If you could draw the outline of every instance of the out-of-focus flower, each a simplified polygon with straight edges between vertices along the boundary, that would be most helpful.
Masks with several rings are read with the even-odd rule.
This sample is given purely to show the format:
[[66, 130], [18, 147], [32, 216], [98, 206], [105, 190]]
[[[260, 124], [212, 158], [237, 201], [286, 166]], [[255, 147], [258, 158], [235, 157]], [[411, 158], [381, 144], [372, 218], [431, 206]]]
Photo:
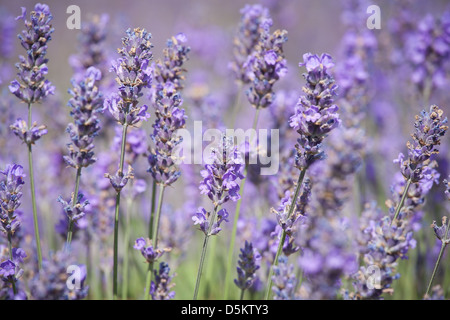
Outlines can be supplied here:
[[252, 243], [245, 241], [245, 247], [240, 249], [241, 253], [239, 256], [237, 271], [238, 277], [234, 281], [237, 287], [243, 290], [248, 289], [253, 283], [256, 277], [256, 271], [260, 268], [260, 264], [261, 256], [256, 248], [254, 248]]
[[[67, 283], [70, 273], [67, 273], [67, 267], [70, 265], [74, 265], [72, 258], [64, 252], [58, 251], [47, 260], [43, 260], [43, 268], [44, 272], [35, 275], [33, 279], [30, 282], [30, 288], [31, 298], [35, 300], [79, 300], [83, 299], [87, 296], [89, 288], [85, 283], [87, 275], [85, 265], [77, 265], [80, 272], [75, 271], [79, 276], [77, 279], [73, 278], [73, 289], [70, 289]], [[79, 287], [75, 285], [79, 283]]]
[[262, 26], [262, 30], [259, 41], [254, 50], [249, 56], [243, 66], [246, 70], [248, 79], [251, 81], [251, 86], [247, 93], [248, 101], [256, 108], [265, 108], [272, 104], [274, 97], [273, 87], [276, 81], [285, 76], [287, 72], [286, 60], [284, 58], [283, 45], [287, 40], [287, 30], [276, 30], [272, 35], [270, 32], [271, 21], [266, 21]]
[[285, 255], [281, 255], [278, 260], [278, 265], [273, 267], [274, 271], [273, 270], [272, 284], [273, 282], [272, 290], [274, 294], [274, 300], [291, 300], [295, 299], [295, 291], [297, 280], [293, 271], [293, 265], [288, 263], [288, 259]]
[[158, 270], [154, 270], [155, 280], [151, 282], [150, 293], [151, 297], [152, 295], [152, 300], [169, 300], [175, 298], [175, 292], [170, 290], [176, 285], [171, 281], [176, 274], [169, 275], [170, 269], [167, 263], [161, 262]]
[[229, 67], [235, 75], [237, 81], [244, 83], [249, 83], [251, 82], [244, 64], [255, 49], [260, 40], [264, 25], [272, 23], [268, 9], [258, 4], [254, 5], [247, 5], [240, 10], [241, 18], [239, 25], [239, 29], [234, 39], [233, 56], [233, 61], [229, 63]]

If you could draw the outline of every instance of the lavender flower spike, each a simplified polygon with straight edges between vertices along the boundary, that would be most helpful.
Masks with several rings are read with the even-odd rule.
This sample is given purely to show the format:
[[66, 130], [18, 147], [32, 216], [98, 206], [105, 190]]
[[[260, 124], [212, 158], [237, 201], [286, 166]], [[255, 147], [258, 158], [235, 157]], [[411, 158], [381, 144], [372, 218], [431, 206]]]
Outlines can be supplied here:
[[114, 239], [113, 286], [113, 296], [116, 300], [118, 291], [118, 238], [120, 202], [122, 188], [127, 184], [128, 179], [132, 177], [132, 170], [130, 165], [128, 175], [123, 174], [126, 150], [125, 151], [128, 126], [137, 126], [140, 122], [149, 118], [146, 105], [139, 106], [139, 98], [143, 96], [143, 90], [152, 86], [152, 70], [150, 66], [150, 61], [153, 56], [151, 49], [153, 47], [150, 41], [152, 35], [144, 29], [136, 28], [134, 30], [128, 29], [125, 36], [122, 40], [123, 47], [117, 50], [121, 57], [113, 62], [111, 70], [116, 73], [116, 80], [119, 85], [118, 93], [114, 93], [108, 98], [104, 100], [104, 107], [109, 110], [112, 115], [122, 127], [122, 134], [120, 158], [117, 173], [113, 176], [107, 173], [105, 177], [109, 178], [111, 184], [116, 191]]
[[253, 247], [253, 244], [246, 241], [244, 248], [240, 249], [241, 253], [239, 256], [238, 266], [237, 268], [238, 278], [234, 280], [235, 284], [241, 289], [241, 300], [242, 300], [244, 292], [246, 289], [250, 288], [254, 281], [256, 276], [256, 272], [260, 267], [261, 256], [256, 248]]
[[273, 87], [275, 83], [287, 73], [286, 61], [284, 58], [283, 45], [287, 40], [287, 30], [277, 30], [271, 35], [269, 31], [271, 25], [271, 21], [265, 21], [262, 27], [261, 37], [253, 53], [248, 58], [244, 65], [247, 73], [247, 77], [251, 80], [252, 85], [247, 92], [247, 96], [249, 101], [256, 109], [261, 108], [265, 108], [272, 104], [274, 97]]
[[151, 284], [150, 290], [150, 294], [153, 300], [169, 300], [175, 298], [175, 292], [170, 290], [176, 285], [171, 282], [175, 274], [169, 276], [170, 269], [167, 263], [161, 261], [159, 269], [154, 271], [155, 279]]
[[239, 29], [234, 39], [233, 56], [233, 60], [229, 64], [229, 69], [234, 73], [236, 80], [242, 83], [250, 83], [251, 81], [244, 65], [248, 58], [253, 52], [259, 41], [263, 30], [262, 26], [266, 23], [272, 24], [268, 9], [258, 4], [254, 5], [247, 5], [240, 10], [241, 16], [241, 20], [239, 24]]
[[100, 128], [100, 121], [96, 114], [102, 111], [102, 95], [99, 91], [97, 85], [102, 76], [100, 71], [94, 67], [90, 67], [85, 71], [83, 79], [78, 82], [74, 79], [72, 80], [73, 88], [69, 92], [72, 96], [68, 104], [72, 109], [70, 113], [75, 122], [69, 124], [67, 128], [72, 143], [68, 144], [69, 155], [64, 157], [66, 164], [76, 169], [86, 167], [92, 164], [96, 161], [93, 150], [94, 146], [93, 142], [94, 137], [98, 135]]
[[301, 97], [295, 111], [295, 113], [290, 119], [290, 126], [296, 130], [300, 135], [296, 147], [297, 151], [296, 162], [297, 167], [302, 170], [308, 167], [317, 160], [324, 159], [324, 152], [321, 148], [322, 141], [330, 132], [340, 124], [339, 114], [337, 114], [338, 106], [333, 104], [333, 99], [336, 95], [337, 86], [330, 71], [334, 64], [330, 55], [326, 54], [319, 56], [308, 53], [303, 56], [304, 62], [299, 66], [305, 66], [308, 72], [303, 75], [307, 82], [303, 89], [305, 95]]
[[201, 173], [203, 180], [200, 184], [200, 190], [202, 194], [206, 194], [213, 203], [214, 207], [220, 206], [231, 200], [235, 202], [241, 197], [239, 196], [240, 187], [237, 180], [245, 178], [242, 173], [244, 165], [243, 161], [237, 147], [235, 147], [232, 139], [224, 135], [222, 138], [222, 142], [218, 149], [213, 149], [211, 155], [210, 164], [205, 165], [205, 169]]
[[15, 20], [22, 19], [25, 25], [25, 30], [18, 36], [21, 42], [22, 47], [27, 51], [27, 57], [19, 56], [20, 62], [15, 65], [18, 70], [18, 79], [12, 81], [9, 87], [9, 89], [14, 95], [27, 104], [32, 104], [40, 101], [47, 96], [54, 93], [54, 88], [49, 80], [45, 79], [45, 76], [48, 72], [47, 64], [48, 60], [45, 56], [47, 51], [47, 45], [54, 30], [50, 23], [53, 18], [47, 5], [38, 3], [30, 14], [30, 21], [26, 17], [27, 13], [25, 8], [22, 8], [22, 14]]
[[141, 121], [150, 118], [146, 111], [148, 108], [146, 105], [138, 106], [139, 99], [143, 94], [142, 89], [151, 87], [152, 79], [152, 70], [150, 65], [150, 61], [153, 56], [151, 50], [153, 46], [150, 41], [151, 35], [144, 29], [137, 28], [133, 30], [129, 29], [126, 32], [126, 36], [122, 39], [123, 47], [117, 51], [122, 56], [113, 62], [111, 70], [117, 74], [116, 80], [119, 85], [118, 92], [113, 94], [104, 101], [104, 106], [121, 125], [136, 125]]
[[[24, 175], [22, 166], [16, 164], [12, 164], [7, 166], [5, 170], [0, 172], [4, 176], [0, 181], [0, 230], [7, 235], [9, 242], [16, 231], [20, 228], [21, 222], [18, 217], [16, 211], [19, 207], [21, 203], [20, 200], [22, 196], [22, 187], [24, 183]], [[10, 256], [12, 253], [12, 247], [10, 247]]]
[[410, 186], [425, 179], [424, 171], [430, 167], [430, 159], [433, 154], [439, 154], [438, 147], [442, 138], [448, 129], [447, 122], [447, 118], [443, 118], [443, 112], [437, 105], [432, 105], [429, 112], [423, 110], [420, 116], [416, 116], [416, 120], [414, 124], [415, 130], [412, 135], [413, 141], [412, 143], [408, 141], [407, 145], [408, 151], [408, 157], [406, 160], [404, 154], [400, 152], [398, 159], [394, 160], [394, 163], [399, 163], [401, 172], [407, 182], [403, 195], [393, 215], [392, 223], [396, 220], [399, 215]]
[[180, 168], [176, 165], [177, 159], [174, 151], [175, 147], [182, 142], [182, 137], [177, 135], [176, 131], [185, 127], [185, 120], [187, 117], [184, 110], [181, 106], [183, 102], [179, 93], [175, 91], [175, 87], [173, 83], [167, 81], [164, 85], [160, 84], [156, 87], [155, 108], [156, 121], [153, 125], [153, 131], [151, 138], [156, 146], [150, 149], [148, 158], [149, 166], [148, 170], [157, 184], [164, 187], [168, 186], [175, 182], [180, 177], [181, 173]]

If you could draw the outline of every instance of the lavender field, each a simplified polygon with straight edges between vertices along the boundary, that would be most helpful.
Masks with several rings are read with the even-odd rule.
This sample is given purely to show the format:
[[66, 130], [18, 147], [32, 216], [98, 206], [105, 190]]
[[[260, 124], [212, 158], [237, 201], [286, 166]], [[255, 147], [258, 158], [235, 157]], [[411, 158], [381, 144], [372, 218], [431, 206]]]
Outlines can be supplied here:
[[48, 1], [44, 4], [22, 0], [0, 4], [0, 300], [241, 300], [441, 300], [450, 298], [449, 244], [450, 240], [450, 148], [447, 118], [450, 114], [450, 4], [446, 1], [287, 0], [179, 1]]

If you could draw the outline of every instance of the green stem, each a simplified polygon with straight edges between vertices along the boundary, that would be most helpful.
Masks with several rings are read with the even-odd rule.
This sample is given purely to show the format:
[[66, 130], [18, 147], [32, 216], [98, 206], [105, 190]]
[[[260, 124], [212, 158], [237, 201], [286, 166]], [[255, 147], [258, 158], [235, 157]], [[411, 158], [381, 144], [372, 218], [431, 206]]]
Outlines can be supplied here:
[[242, 301], [244, 297], [245, 291], [243, 288], [241, 291], [240, 298], [241, 302]]
[[[152, 244], [155, 251], [157, 248], [159, 229], [161, 211], [165, 187], [162, 183], [160, 186], [160, 191], [158, 200], [158, 204], [156, 214], [156, 225], [153, 232]], [[150, 288], [151, 280], [154, 270], [154, 262], [150, 263], [147, 272], [145, 292], [145, 300], [150, 300]], [[151, 224], [153, 225], [153, 221]]]
[[207, 251], [207, 248], [211, 230], [212, 226], [214, 223], [218, 209], [215, 205], [214, 209], [213, 214], [210, 219], [209, 226], [209, 227], [205, 236], [201, 254], [200, 265], [199, 265], [197, 277], [193, 300], [197, 300], [199, 287], [200, 287], [200, 283], [203, 270], [204, 263]]
[[160, 187], [160, 191], [158, 201], [158, 205], [156, 213], [156, 223], [154, 232], [152, 240], [152, 244], [155, 250], [157, 248], [159, 231], [160, 220], [162, 204], [163, 200], [163, 196], [165, 188], [165, 186], [161, 184]]
[[401, 209], [402, 209], [403, 205], [404, 202], [411, 184], [412, 183], [411, 179], [408, 179], [407, 184], [403, 192], [400, 203], [398, 205], [395, 212], [394, 217], [391, 222], [391, 225], [397, 218], [399, 214]]
[[[244, 189], [248, 171], [248, 163], [246, 163], [244, 170], [244, 179], [242, 179], [240, 187], [240, 198], [237, 202], [236, 206], [233, 226], [230, 243], [228, 251], [227, 264], [225, 279], [224, 299], [228, 299], [227, 298], [229, 294], [231, 280], [231, 276], [233, 267], [233, 255], [235, 246], [235, 242], [237, 231], [237, 226], [240, 214], [240, 210], [243, 197], [244, 193]], [[256, 129], [259, 117], [260, 108], [257, 108], [255, 114], [252, 128], [253, 128], [250, 140], [253, 140], [253, 134]], [[252, 141], [250, 141], [251, 146]]]
[[[266, 286], [265, 300], [268, 300], [270, 297], [272, 283], [273, 267], [277, 266], [279, 257], [282, 251], [283, 246], [286, 238], [286, 234], [285, 230], [283, 230], [274, 261], [269, 271], [267, 288]], [[290, 218], [296, 206], [296, 202], [298, 198], [301, 187], [306, 173], [306, 167], [301, 172], [299, 176], [298, 180], [293, 199], [292, 199], [287, 218], [288, 219]]]
[[150, 300], [151, 298], [150, 294], [150, 290], [152, 275], [154, 267], [154, 262], [150, 262], [148, 267], [146, 279], [145, 290], [145, 300]]
[[450, 218], [448, 221], [445, 237], [442, 240], [441, 238], [442, 243], [440, 251], [430, 280], [427, 288], [426, 295], [427, 297], [428, 295], [432, 285], [432, 283], [435, 277], [441, 261], [444, 251], [448, 243], [448, 235], [450, 227]]
[[[42, 254], [40, 240], [37, 210], [34, 179], [33, 161], [32, 156], [32, 145], [28, 143], [28, 158], [30, 178], [30, 183], [32, 202], [33, 218], [34, 224], [35, 238], [37, 251], [38, 265], [38, 269], [41, 270], [42, 268]], [[30, 102], [28, 105], [28, 129], [30, 129], [32, 125], [32, 108]]]
[[[76, 176], [75, 185], [75, 189], [74, 193], [72, 197], [72, 204], [74, 208], [77, 205], [78, 201], [78, 193], [80, 181], [82, 167], [78, 167], [77, 169]], [[73, 227], [73, 221], [69, 221], [68, 231], [67, 235], [66, 246], [66, 252], [70, 252], [70, 247], [72, 239]]]
[[[113, 299], [116, 300], [118, 293], [118, 240], [119, 218], [119, 213], [121, 192], [118, 190], [116, 197], [115, 211], [114, 236], [114, 247], [113, 270]], [[123, 174], [123, 170], [125, 154], [126, 139], [127, 129], [127, 124], [124, 124], [123, 126], [121, 148], [121, 156], [119, 166], [119, 174]]]
[[156, 203], [156, 191], [157, 187], [156, 180], [153, 180], [152, 192], [151, 203], [151, 209], [149, 225], [149, 232], [148, 230], [149, 235], [149, 239], [153, 239], [154, 218]]
[[133, 198], [130, 196], [127, 200], [127, 210], [125, 218], [126, 218], [125, 224], [124, 241], [124, 251], [123, 270], [123, 274], [122, 299], [125, 300], [127, 299], [128, 287], [128, 280], [129, 260], [129, 256], [130, 234], [130, 218], [132, 211]]

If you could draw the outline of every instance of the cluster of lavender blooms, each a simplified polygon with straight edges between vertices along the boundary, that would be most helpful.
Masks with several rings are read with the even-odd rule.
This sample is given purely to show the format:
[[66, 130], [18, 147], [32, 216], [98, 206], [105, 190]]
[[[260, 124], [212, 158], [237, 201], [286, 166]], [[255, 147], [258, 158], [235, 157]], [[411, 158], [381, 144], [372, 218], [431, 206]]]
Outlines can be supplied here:
[[337, 105], [333, 104], [333, 99], [336, 95], [337, 86], [332, 75], [330, 74], [330, 70], [334, 65], [331, 56], [327, 54], [323, 54], [319, 56], [308, 53], [303, 56], [304, 62], [299, 66], [305, 66], [308, 72], [303, 75], [307, 82], [303, 89], [305, 95], [301, 97], [296, 107], [295, 113], [290, 119], [290, 125], [299, 133], [300, 137], [296, 146], [297, 151], [296, 160], [296, 165], [300, 170], [304, 170], [316, 161], [324, 158], [324, 152], [321, 148], [323, 139], [334, 129], [340, 124]]
[[0, 298], [6, 300], [26, 300], [27, 296], [25, 292], [19, 285], [18, 281], [24, 274], [24, 270], [20, 267], [24, 262], [24, 260], [27, 256], [24, 250], [17, 248], [13, 248], [7, 260], [1, 259], [0, 260], [4, 260], [0, 264], [0, 278], [2, 281], [3, 286], [0, 286]]
[[[58, 251], [52, 255], [49, 259], [43, 261], [43, 268], [44, 272], [35, 275], [34, 277], [30, 282], [30, 290], [31, 298], [35, 300], [82, 300], [87, 296], [89, 288], [86, 284], [87, 271], [85, 265], [75, 265], [70, 257], [66, 252]], [[70, 289], [67, 283], [69, 279], [68, 268], [69, 265], [73, 265], [79, 268], [77, 272], [77, 276], [72, 279], [72, 284], [74, 288]]]
[[2, 176], [0, 182], [0, 231], [6, 236], [9, 246], [8, 259], [4, 260], [0, 265], [0, 276], [5, 286], [0, 291], [0, 297], [4, 296], [8, 299], [22, 299], [23, 293], [17, 290], [17, 286], [18, 280], [22, 275], [24, 271], [20, 267], [20, 265], [26, 257], [25, 251], [21, 248], [13, 247], [13, 238], [19, 230], [21, 225], [21, 220], [19, 208], [21, 204], [22, 190], [25, 175], [22, 166], [15, 164], [11, 164], [6, 166], [5, 170], [0, 172]]
[[[112, 94], [104, 100], [104, 106], [118, 123], [123, 126], [126, 134], [126, 130], [128, 126], [135, 126], [142, 121], [146, 121], [150, 116], [147, 112], [148, 106], [146, 105], [139, 106], [139, 98], [143, 96], [143, 88], [151, 88], [152, 80], [152, 70], [150, 62], [153, 56], [151, 49], [153, 46], [150, 40], [152, 35], [144, 29], [137, 28], [133, 30], [128, 29], [125, 36], [122, 40], [123, 47], [117, 50], [122, 57], [113, 62], [111, 70], [116, 73], [116, 80], [119, 85], [118, 92]], [[130, 166], [127, 175], [119, 169], [115, 175], [105, 174], [106, 177], [109, 178], [114, 189], [119, 193], [126, 184], [129, 179], [133, 177], [131, 166]]]
[[420, 90], [424, 91], [423, 95], [430, 95], [433, 88], [441, 88], [447, 83], [446, 74], [449, 70], [448, 59], [450, 55], [450, 11], [445, 11], [441, 18], [437, 19], [430, 14], [426, 15], [418, 24], [417, 29], [408, 39], [406, 51], [408, 59], [413, 69], [412, 80]]
[[274, 268], [274, 274], [272, 278], [272, 284], [273, 282], [272, 290], [274, 294], [274, 300], [292, 300], [296, 298], [295, 292], [298, 281], [297, 277], [294, 273], [294, 264], [289, 264], [287, 256], [281, 255], [278, 260], [278, 264]]
[[5, 170], [0, 172], [3, 176], [0, 182], [0, 229], [7, 237], [11, 241], [12, 236], [17, 232], [20, 227], [21, 223], [18, 216], [18, 209], [21, 204], [22, 192], [22, 187], [24, 183], [24, 179], [25, 175], [22, 166], [16, 164], [12, 164], [7, 166]]
[[20, 56], [20, 62], [16, 64], [19, 80], [13, 80], [9, 87], [10, 91], [18, 98], [24, 102], [30, 104], [38, 102], [50, 94], [54, 94], [54, 88], [49, 80], [45, 79], [45, 76], [48, 72], [47, 64], [48, 60], [45, 56], [47, 52], [47, 44], [51, 39], [51, 35], [54, 30], [50, 23], [53, 18], [47, 5], [38, 3], [30, 14], [30, 21], [26, 17], [27, 13], [25, 8], [22, 7], [22, 14], [15, 19], [20, 19], [24, 20], [25, 28], [19, 36], [22, 46], [27, 52], [27, 57]]
[[256, 271], [260, 268], [260, 264], [261, 256], [256, 248], [253, 247], [253, 244], [246, 241], [244, 248], [240, 249], [241, 253], [239, 256], [237, 271], [238, 277], [234, 281], [237, 287], [243, 290], [250, 288], [253, 284], [255, 280], [256, 276]]
[[[430, 155], [439, 153], [436, 147], [440, 144], [440, 140], [447, 130], [446, 121], [442, 116], [442, 111], [436, 106], [432, 106], [430, 112], [422, 111], [421, 116], [416, 116], [415, 130], [412, 136], [415, 142], [407, 144], [411, 159], [403, 161], [400, 170], [402, 176], [396, 176], [391, 190], [393, 198], [386, 202], [390, 214], [386, 216], [381, 210], [374, 205], [370, 205], [363, 213], [360, 223], [362, 234], [355, 236], [359, 243], [359, 251], [364, 263], [353, 276], [354, 291], [350, 293], [346, 292], [345, 297], [351, 299], [380, 299], [383, 293], [393, 293], [392, 282], [400, 276], [396, 270], [399, 259], [407, 259], [409, 250], [416, 246], [416, 241], [413, 236], [415, 231], [414, 227], [417, 220], [421, 219], [420, 210], [424, 205], [425, 197], [430, 191], [434, 183], [438, 182], [440, 175], [435, 169], [436, 163], [430, 161]], [[371, 267], [375, 266], [379, 272], [379, 280], [374, 286], [368, 286], [367, 279], [373, 271]], [[403, 203], [397, 219], [393, 221], [395, 210]], [[414, 182], [411, 184], [407, 183], [407, 179]]]
[[273, 89], [274, 83], [284, 76], [287, 72], [286, 61], [284, 58], [283, 45], [287, 40], [287, 30], [277, 30], [272, 34], [270, 34], [270, 28], [272, 24], [272, 19], [266, 19], [260, 24], [261, 32], [260, 38], [252, 53], [248, 57], [243, 67], [246, 71], [246, 76], [251, 82], [251, 86], [247, 92], [247, 96], [250, 104], [256, 108], [265, 108], [272, 104], [274, 94]]
[[185, 34], [179, 33], [167, 41], [167, 47], [163, 51], [164, 59], [156, 61], [153, 65], [154, 73], [154, 79], [155, 83], [164, 84], [168, 82], [172, 83], [174, 90], [178, 92], [182, 90], [184, 86], [182, 82], [185, 78], [184, 73], [187, 71], [183, 68], [183, 64], [187, 61], [188, 57], [187, 56], [190, 51], [189, 47], [185, 45], [187, 38]]
[[[200, 172], [203, 178], [200, 184], [200, 189], [201, 193], [207, 195], [212, 202], [215, 211], [229, 201], [235, 202], [241, 198], [239, 193], [240, 187], [238, 181], [244, 178], [242, 173], [243, 167], [243, 161], [240, 153], [231, 138], [224, 135], [217, 149], [212, 149], [211, 153], [210, 164], [205, 165], [205, 169]], [[192, 218], [194, 225], [198, 225], [200, 230], [205, 233], [206, 236], [215, 235], [221, 230], [220, 225], [223, 221], [227, 221], [228, 213], [226, 209], [221, 209], [217, 212], [217, 219], [212, 225], [210, 221], [210, 212], [200, 207]]]
[[305, 222], [307, 214], [307, 209], [310, 201], [312, 185], [309, 178], [304, 180], [302, 193], [295, 203], [291, 215], [289, 215], [290, 210], [290, 206], [292, 203], [292, 190], [286, 190], [284, 195], [281, 199], [280, 204], [276, 210], [272, 208], [272, 211], [276, 214], [277, 226], [273, 233], [273, 235], [279, 236], [282, 230], [286, 235], [285, 243], [283, 243], [283, 254], [287, 257], [294, 253], [299, 251], [301, 249], [295, 244], [296, 235]]
[[164, 50], [164, 60], [159, 60], [153, 64], [154, 72], [154, 80], [156, 83], [153, 94], [153, 103], [156, 119], [153, 125], [153, 131], [151, 138], [155, 146], [149, 150], [148, 160], [149, 164], [148, 170], [151, 174], [155, 182], [164, 186], [168, 186], [175, 182], [180, 176], [181, 172], [176, 164], [178, 160], [175, 156], [174, 150], [182, 141], [181, 136], [176, 136], [176, 131], [185, 127], [186, 119], [185, 110], [181, 107], [183, 102], [180, 92], [183, 88], [184, 72], [183, 65], [187, 59], [190, 48], [185, 45], [187, 39], [185, 35], [181, 33], [167, 41], [167, 46]]
[[68, 144], [69, 155], [63, 157], [67, 165], [76, 169], [85, 168], [92, 164], [96, 161], [93, 150], [94, 146], [93, 141], [100, 131], [100, 121], [97, 114], [103, 110], [102, 101], [103, 103], [102, 95], [97, 87], [97, 83], [101, 78], [101, 71], [93, 67], [89, 67], [86, 71], [82, 80], [78, 82], [74, 78], [72, 81], [73, 89], [68, 91], [72, 96], [68, 104], [72, 110], [69, 114], [73, 117], [74, 122], [69, 124], [67, 128], [70, 138], [72, 142]]
[[235, 75], [236, 80], [244, 84], [250, 83], [251, 81], [244, 65], [247, 61], [249, 57], [253, 53], [261, 38], [261, 34], [264, 32], [263, 28], [263, 24], [267, 25], [267, 21], [271, 20], [268, 9], [260, 5], [247, 5], [240, 10], [241, 18], [238, 32], [234, 39], [233, 56], [233, 61], [229, 63], [229, 67]]
[[177, 160], [174, 154], [175, 147], [182, 142], [182, 137], [177, 135], [176, 132], [179, 129], [184, 128], [187, 117], [183, 108], [181, 108], [182, 103], [182, 99], [172, 83], [168, 82], [163, 87], [158, 85], [156, 89], [155, 108], [155, 113], [156, 119], [153, 125], [154, 129], [151, 138], [156, 146], [150, 150], [148, 158], [149, 166], [148, 170], [156, 182], [164, 186], [168, 186], [175, 182], [181, 174], [181, 172], [176, 164]]
[[167, 263], [161, 262], [158, 270], [154, 270], [155, 280], [151, 282], [150, 293], [152, 300], [169, 300], [175, 298], [175, 291], [170, 290], [176, 285], [171, 282], [175, 274], [169, 275], [170, 269]]
[[416, 120], [414, 124], [415, 130], [412, 135], [413, 143], [407, 142], [408, 154], [408, 158], [405, 159], [404, 153], [400, 153], [398, 158], [395, 162], [400, 164], [400, 170], [404, 177], [408, 180], [415, 183], [424, 178], [423, 172], [425, 167], [429, 164], [431, 155], [439, 153], [437, 148], [440, 144], [440, 141], [448, 129], [447, 122], [447, 118], [443, 118], [443, 112], [437, 105], [432, 105], [429, 112], [423, 110], [419, 116], [416, 116]]

